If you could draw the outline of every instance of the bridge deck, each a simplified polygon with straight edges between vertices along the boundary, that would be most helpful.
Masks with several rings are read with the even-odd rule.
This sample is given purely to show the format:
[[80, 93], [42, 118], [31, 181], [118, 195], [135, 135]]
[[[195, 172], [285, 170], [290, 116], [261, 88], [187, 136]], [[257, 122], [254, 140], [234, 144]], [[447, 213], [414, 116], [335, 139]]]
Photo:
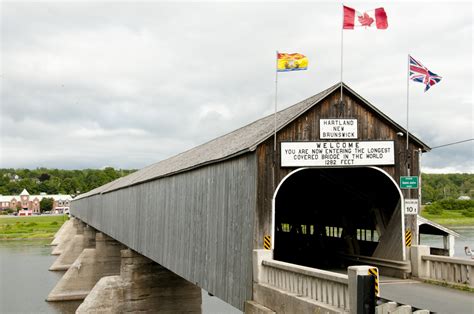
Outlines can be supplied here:
[[472, 293], [425, 283], [412, 280], [403, 280], [382, 276], [380, 288], [381, 292], [381, 297], [385, 299], [389, 299], [399, 303], [411, 305], [416, 308], [427, 309], [433, 312], [440, 313], [474, 314], [474, 299]]

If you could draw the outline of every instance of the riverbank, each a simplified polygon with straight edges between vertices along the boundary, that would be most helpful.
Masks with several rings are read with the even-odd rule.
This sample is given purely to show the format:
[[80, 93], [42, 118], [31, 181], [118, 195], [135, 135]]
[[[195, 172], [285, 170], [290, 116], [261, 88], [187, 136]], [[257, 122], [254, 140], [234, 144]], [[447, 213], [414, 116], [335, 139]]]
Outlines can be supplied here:
[[0, 240], [12, 240], [19, 239], [23, 240], [32, 239], [52, 239], [54, 235], [68, 218], [66, 215], [52, 215], [50, 216], [39, 216], [17, 217], [0, 217]]
[[444, 226], [474, 226], [474, 217], [468, 217], [464, 216], [461, 210], [444, 210], [439, 214], [432, 214], [425, 210], [422, 210], [421, 216], [435, 222]]

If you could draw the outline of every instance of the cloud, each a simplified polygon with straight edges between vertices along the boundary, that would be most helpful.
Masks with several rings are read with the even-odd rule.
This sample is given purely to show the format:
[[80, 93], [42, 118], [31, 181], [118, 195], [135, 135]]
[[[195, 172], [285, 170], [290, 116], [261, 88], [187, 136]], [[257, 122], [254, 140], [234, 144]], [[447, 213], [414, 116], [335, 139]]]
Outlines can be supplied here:
[[[138, 3], [84, 2], [3, 2], [1, 13], [1, 167], [39, 167], [79, 168], [109, 165], [126, 168], [140, 168], [229, 132], [273, 112], [275, 85], [275, 51], [302, 52], [310, 58], [310, 70], [303, 73], [284, 73], [279, 76], [278, 108], [283, 109], [330, 86], [340, 80], [340, 5], [330, 2], [188, 3], [146, 2]], [[472, 137], [472, 4], [468, 2], [445, 2], [437, 3], [416, 2], [390, 3], [384, 6], [389, 15], [389, 28], [385, 31], [364, 30], [344, 32], [344, 81], [361, 95], [401, 125], [406, 126], [406, 54], [411, 53], [444, 79], [425, 94], [421, 84], [410, 83], [410, 131], [428, 144], [434, 146]], [[472, 172], [472, 144], [453, 146], [453, 150], [433, 150], [422, 159], [428, 170], [447, 169]], [[353, 6], [362, 10], [374, 7], [370, 2], [356, 2]]]

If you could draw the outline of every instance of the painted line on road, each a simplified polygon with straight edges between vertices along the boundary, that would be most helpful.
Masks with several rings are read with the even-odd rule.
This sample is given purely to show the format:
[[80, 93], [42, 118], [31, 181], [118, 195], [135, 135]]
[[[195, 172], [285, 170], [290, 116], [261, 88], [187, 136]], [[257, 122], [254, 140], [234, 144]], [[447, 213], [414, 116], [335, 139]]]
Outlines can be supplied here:
[[421, 284], [422, 282], [411, 280], [395, 280], [383, 281], [384, 280], [380, 281], [380, 284], [386, 285], [393, 284]]

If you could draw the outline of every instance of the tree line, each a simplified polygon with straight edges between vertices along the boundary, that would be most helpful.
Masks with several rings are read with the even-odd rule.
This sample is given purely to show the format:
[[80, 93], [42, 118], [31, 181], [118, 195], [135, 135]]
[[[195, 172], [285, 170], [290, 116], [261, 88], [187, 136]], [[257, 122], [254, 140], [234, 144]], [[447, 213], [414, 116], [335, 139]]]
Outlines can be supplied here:
[[462, 173], [464, 174], [423, 174], [421, 179], [422, 193], [422, 203], [424, 204], [447, 199], [456, 199], [462, 196], [469, 196], [470, 198], [474, 198], [474, 174]]
[[110, 167], [102, 169], [93, 169], [71, 170], [40, 168], [34, 169], [0, 169], [0, 195], [19, 195], [24, 188], [31, 194], [39, 194], [42, 192], [49, 194], [66, 194], [75, 195], [86, 192], [116, 179], [134, 172], [136, 170], [116, 169]]
[[[33, 169], [0, 169], [0, 194], [5, 195], [19, 195], [23, 189], [27, 189], [30, 194], [38, 194], [42, 192], [49, 194], [68, 194], [75, 195], [86, 192], [123, 176], [130, 174], [137, 170], [115, 169], [111, 167], [101, 169], [66, 170], [41, 168]], [[445, 199], [455, 199], [463, 195], [474, 198], [474, 174], [428, 174], [422, 173], [422, 203], [433, 202]]]

